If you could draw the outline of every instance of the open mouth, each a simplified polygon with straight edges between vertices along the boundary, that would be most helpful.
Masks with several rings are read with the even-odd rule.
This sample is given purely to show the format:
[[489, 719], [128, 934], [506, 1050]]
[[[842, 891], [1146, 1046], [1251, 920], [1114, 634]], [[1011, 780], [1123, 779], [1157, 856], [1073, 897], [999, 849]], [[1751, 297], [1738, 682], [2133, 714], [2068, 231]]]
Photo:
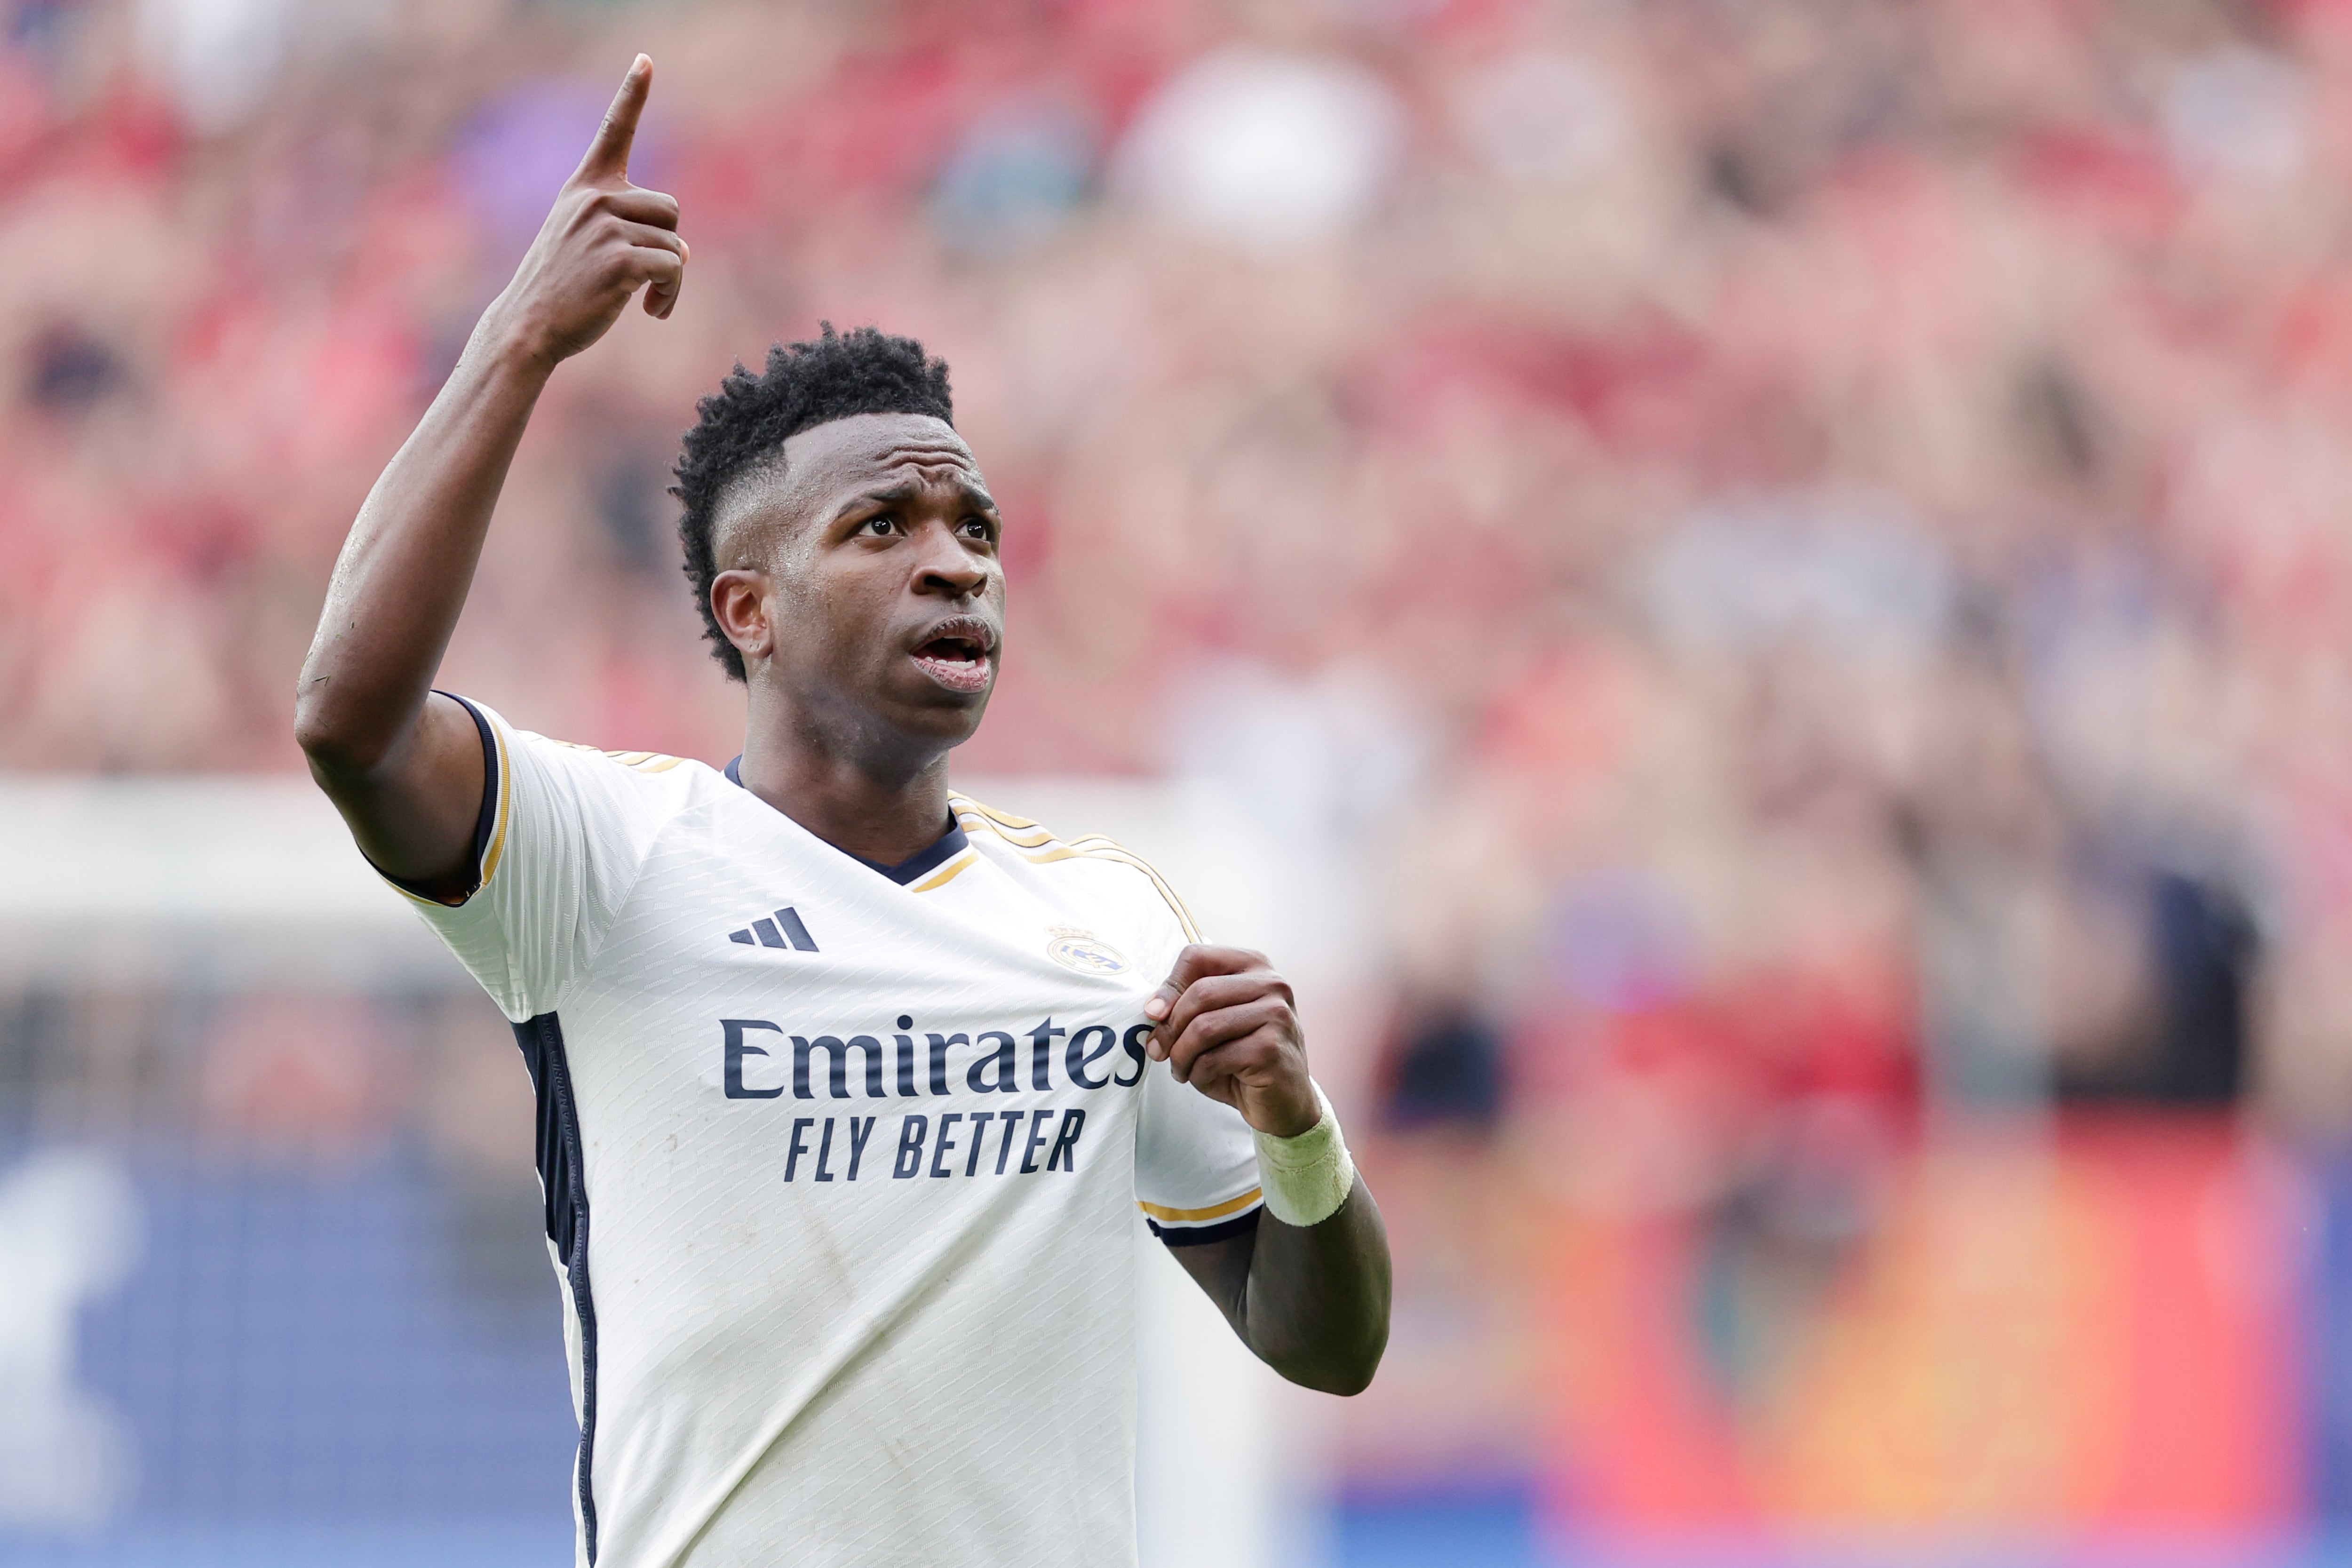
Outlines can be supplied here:
[[968, 694], [986, 690], [992, 674], [990, 640], [983, 629], [977, 626], [947, 628], [914, 648], [912, 658], [934, 681], [950, 691]]

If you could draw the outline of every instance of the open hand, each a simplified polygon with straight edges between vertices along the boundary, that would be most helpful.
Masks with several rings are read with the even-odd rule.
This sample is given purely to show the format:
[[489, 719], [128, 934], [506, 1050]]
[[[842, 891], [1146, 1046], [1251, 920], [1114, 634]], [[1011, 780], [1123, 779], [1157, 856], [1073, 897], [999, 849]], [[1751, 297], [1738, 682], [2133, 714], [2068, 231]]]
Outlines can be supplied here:
[[635, 131], [649, 92], [653, 62], [642, 53], [635, 58], [579, 167], [566, 182], [514, 278], [485, 319], [515, 346], [549, 364], [581, 352], [604, 335], [641, 286], [647, 314], [665, 320], [676, 305], [689, 249], [678, 233], [679, 205], [671, 195], [632, 185], [626, 168]]
[[1148, 1047], [1152, 1059], [1168, 1061], [1176, 1079], [1239, 1110], [1254, 1130], [1279, 1137], [1294, 1137], [1313, 1128], [1321, 1115], [1308, 1073], [1303, 1037], [1291, 989], [1263, 954], [1245, 950], [1194, 944], [1181, 950], [1166, 983], [1145, 1003], [1144, 1013], [1156, 1026]]

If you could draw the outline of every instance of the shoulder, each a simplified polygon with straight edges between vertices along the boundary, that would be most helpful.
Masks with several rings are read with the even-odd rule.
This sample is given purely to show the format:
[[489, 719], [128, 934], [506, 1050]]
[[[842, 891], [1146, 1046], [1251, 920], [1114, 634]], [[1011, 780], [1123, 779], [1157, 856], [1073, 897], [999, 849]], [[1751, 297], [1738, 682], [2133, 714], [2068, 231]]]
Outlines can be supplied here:
[[524, 755], [524, 763], [559, 770], [593, 787], [683, 805], [698, 796], [716, 793], [714, 786], [727, 785], [723, 774], [698, 760], [645, 751], [610, 750], [523, 731], [511, 731], [499, 737]]
[[518, 726], [488, 704], [454, 692], [442, 692], [464, 708], [495, 745], [500, 760], [518, 759], [525, 765], [541, 764], [610, 778], [624, 773], [649, 781], [673, 773], [672, 788], [700, 773], [717, 779], [718, 773], [700, 762], [652, 752], [612, 750], [560, 739]]
[[949, 801], [958, 825], [976, 848], [994, 847], [1000, 858], [1028, 867], [1055, 868], [1048, 875], [1089, 879], [1123, 900], [1147, 904], [1171, 915], [1185, 942], [1202, 941], [1192, 915], [1172, 886], [1152, 864], [1106, 836], [1087, 833], [1066, 840], [1034, 820], [1003, 812], [961, 794], [951, 794]]
[[488, 803], [499, 821], [567, 818], [624, 830], [634, 840], [731, 786], [716, 770], [698, 761], [646, 751], [614, 751], [566, 741], [514, 727], [483, 705], [468, 703], [496, 745], [493, 763], [495, 795]]
[[[648, 784], [631, 787], [691, 787], [700, 774], [718, 779], [717, 772], [698, 761], [650, 752], [608, 750], [580, 742], [569, 742], [525, 731], [516, 731], [516, 740], [543, 749], [567, 763], [584, 765], [600, 773], [608, 768]], [[659, 786], [649, 783], [668, 774], [676, 774]]]

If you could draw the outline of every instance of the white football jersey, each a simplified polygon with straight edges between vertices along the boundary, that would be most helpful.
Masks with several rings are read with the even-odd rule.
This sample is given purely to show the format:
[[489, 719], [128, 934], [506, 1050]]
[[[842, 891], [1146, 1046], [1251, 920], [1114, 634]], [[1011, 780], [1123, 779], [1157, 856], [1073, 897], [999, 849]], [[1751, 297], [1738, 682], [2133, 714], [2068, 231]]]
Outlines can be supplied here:
[[575, 1470], [579, 1562], [612, 1568], [776, 1564], [1093, 1568], [1133, 1561], [1134, 1331], [1130, 1202], [1171, 1245], [1235, 1234], [1257, 1220], [1255, 1144], [1244, 1121], [1146, 1059], [1142, 1005], [1194, 932], [1181, 903], [1148, 865], [1103, 838], [1070, 840], [956, 796], [953, 832], [907, 866], [881, 868], [823, 842], [720, 772], [690, 760], [573, 747], [515, 730], [471, 703], [491, 769], [477, 844], [479, 888], [455, 906], [411, 899], [515, 1025], [538, 1095], [539, 1155], [582, 1436]]

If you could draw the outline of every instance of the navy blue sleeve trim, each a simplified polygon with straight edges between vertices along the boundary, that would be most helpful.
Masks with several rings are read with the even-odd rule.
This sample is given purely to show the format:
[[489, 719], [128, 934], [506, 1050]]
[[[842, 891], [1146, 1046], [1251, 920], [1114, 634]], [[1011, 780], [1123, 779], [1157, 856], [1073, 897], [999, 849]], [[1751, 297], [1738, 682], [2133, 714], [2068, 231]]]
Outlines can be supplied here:
[[590, 1269], [590, 1209], [585, 1187], [581, 1128], [559, 1016], [551, 1012], [512, 1026], [529, 1071], [537, 1104], [536, 1158], [544, 1197], [546, 1231], [568, 1277], [579, 1327], [582, 1373], [581, 1430], [575, 1478], [585, 1557], [593, 1568], [598, 1554], [598, 1517], [593, 1483], [598, 1404], [598, 1334]]
[[461, 696], [436, 689], [436, 694], [449, 697], [466, 709], [477, 727], [484, 757], [484, 784], [472, 845], [470, 880], [461, 895], [454, 899], [434, 895], [412, 881], [393, 876], [377, 866], [378, 874], [395, 887], [423, 900], [456, 907], [460, 906], [480, 889], [482, 863], [495, 828], [500, 782], [498, 746], [488, 720], [476, 705]]
[[1171, 1247], [1203, 1245], [1254, 1232], [1257, 1228], [1263, 1211], [1262, 1205], [1233, 1218], [1205, 1226], [1164, 1227], [1157, 1222], [1147, 1218], [1147, 1224], [1154, 1235]]

